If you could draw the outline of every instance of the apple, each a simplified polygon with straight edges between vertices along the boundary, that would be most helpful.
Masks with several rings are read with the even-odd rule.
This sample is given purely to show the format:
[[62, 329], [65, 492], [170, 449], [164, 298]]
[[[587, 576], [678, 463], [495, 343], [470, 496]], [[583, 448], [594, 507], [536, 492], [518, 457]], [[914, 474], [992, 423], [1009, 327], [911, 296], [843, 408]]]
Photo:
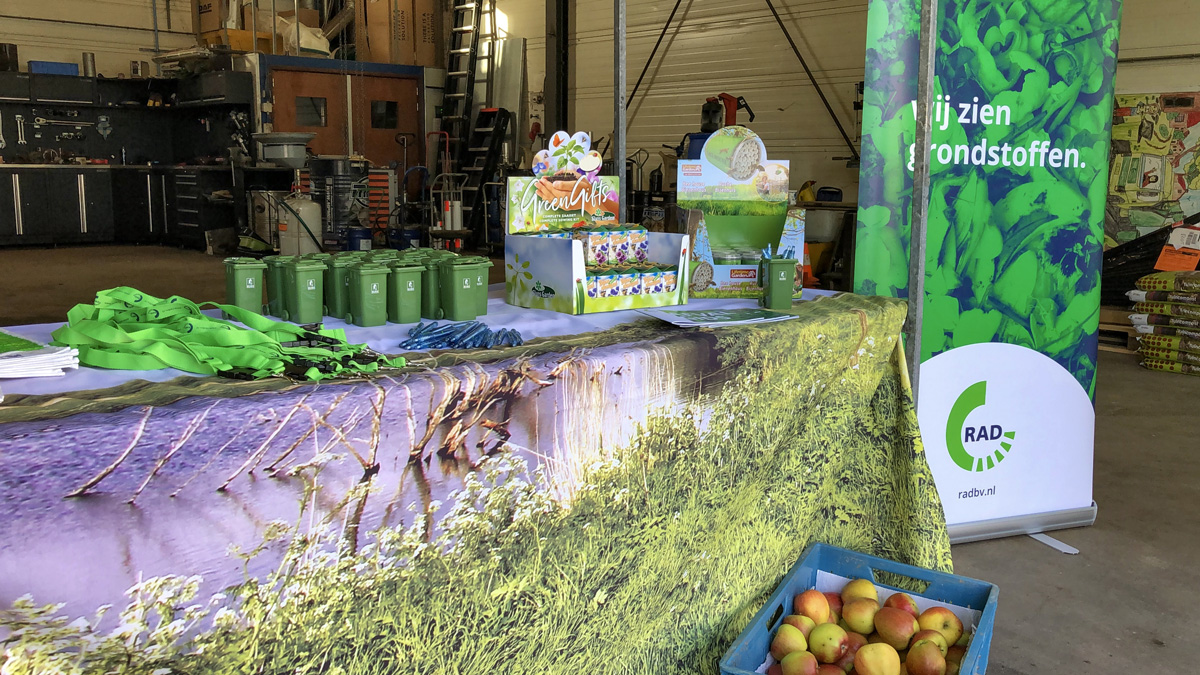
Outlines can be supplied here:
[[860, 648], [868, 643], [867, 638], [862, 634], [854, 632], [847, 633], [848, 647], [847, 652], [834, 664], [840, 667], [843, 671], [848, 672], [852, 670], [855, 657]]
[[842, 619], [846, 624], [845, 628], [849, 632], [855, 632], [865, 634], [869, 633], [873, 630], [875, 616], [880, 608], [878, 602], [869, 598], [858, 598], [844, 605]]
[[884, 643], [864, 645], [858, 652], [855, 659], [855, 671], [861, 675], [900, 675], [902, 665], [897, 651], [889, 645]]
[[766, 670], [767, 675], [782, 675], [782, 667], [777, 663], [768, 667], [767, 672]]
[[960, 663], [948, 662], [947, 661], [945, 675], [959, 675], [960, 669]]
[[818, 663], [816, 657], [812, 654], [806, 651], [798, 651], [785, 656], [780, 663], [782, 675], [818, 675]]
[[816, 626], [810, 635], [809, 649], [821, 663], [831, 664], [836, 662], [845, 654], [849, 647], [849, 640], [846, 631], [834, 624], [827, 623]]
[[948, 648], [946, 658], [948, 663], [960, 663], [964, 657], [967, 650], [966, 647], [955, 645]]
[[770, 652], [774, 658], [781, 661], [787, 655], [794, 652], [807, 650], [808, 646], [805, 637], [798, 627], [788, 624], [782, 624], [776, 633], [770, 647]]
[[868, 643], [881, 643], [886, 641], [876, 632], [873, 632], [867, 636]]
[[936, 630], [944, 636], [948, 645], [956, 644], [963, 635], [963, 624], [954, 613], [945, 607], [933, 607], [924, 611], [917, 619], [920, 629]]
[[878, 602], [878, 594], [875, 586], [873, 582], [867, 579], [857, 579], [848, 583], [841, 591], [841, 598], [844, 605], [857, 598], [869, 598]]
[[829, 619], [828, 618], [827, 623], [837, 624], [841, 621], [840, 612], [832, 610], [831, 607]]
[[831, 611], [840, 614], [842, 613], [843, 605], [844, 604], [839, 593], [831, 592], [825, 592], [824, 594], [828, 600]]
[[807, 616], [818, 625], [826, 623], [829, 619], [830, 609], [828, 601], [822, 593], [813, 589], [809, 589], [797, 596], [794, 601], [794, 613]]
[[918, 645], [923, 641], [931, 641], [938, 645], [944, 658], [947, 654], [949, 649], [944, 636], [939, 632], [932, 630], [920, 630], [912, 637], [910, 649]]
[[892, 594], [884, 603], [884, 606], [905, 610], [915, 618], [919, 616], [920, 611], [912, 597], [907, 594], [902, 592]]
[[875, 614], [875, 627], [882, 640], [898, 651], [908, 647], [912, 638], [919, 630], [918, 620], [903, 610], [894, 608], [884, 607]]
[[811, 618], [803, 615], [789, 615], [783, 618], [783, 623], [792, 625], [799, 629], [803, 634], [806, 640], [816, 624]]
[[836, 665], [830, 664], [821, 664], [817, 670], [818, 675], [845, 675], [845, 671]]
[[905, 660], [905, 667], [910, 675], [945, 675], [947, 664], [938, 644], [932, 641], [925, 640], [911, 648]]

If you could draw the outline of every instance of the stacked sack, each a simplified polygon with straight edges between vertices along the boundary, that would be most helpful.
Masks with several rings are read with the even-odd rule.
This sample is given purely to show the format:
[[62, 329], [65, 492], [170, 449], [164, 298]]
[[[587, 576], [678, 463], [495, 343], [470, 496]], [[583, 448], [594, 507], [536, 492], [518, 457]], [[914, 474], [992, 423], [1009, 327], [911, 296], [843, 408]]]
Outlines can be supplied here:
[[1140, 351], [1143, 366], [1151, 370], [1196, 375], [1200, 375], [1200, 272], [1160, 272], [1141, 278], [1136, 284], [1137, 289], [1126, 294], [1135, 305], [1130, 319], [1139, 332]]

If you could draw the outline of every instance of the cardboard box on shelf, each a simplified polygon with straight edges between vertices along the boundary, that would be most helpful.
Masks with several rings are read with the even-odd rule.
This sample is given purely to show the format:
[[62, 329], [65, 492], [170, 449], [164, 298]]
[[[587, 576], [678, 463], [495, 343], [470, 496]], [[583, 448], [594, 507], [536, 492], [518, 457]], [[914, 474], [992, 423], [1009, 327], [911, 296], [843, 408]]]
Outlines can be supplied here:
[[[274, 21], [269, 7], [264, 10], [263, 3], [260, 3], [257, 12], [257, 30], [260, 32], [266, 32], [274, 30]], [[245, 30], [253, 30], [252, 10], [251, 5], [247, 4], [242, 7], [242, 19], [241, 28]]]
[[415, 65], [427, 67], [445, 67], [445, 57], [440, 48], [441, 42], [439, 38], [440, 18], [436, 10], [434, 0], [413, 0], [413, 15], [415, 23]]
[[414, 30], [411, 0], [366, 0], [359, 3], [356, 19], [358, 60], [371, 62], [410, 65], [414, 64]]
[[[300, 21], [302, 25], [315, 28], [321, 28], [320, 11], [313, 9], [299, 9], [299, 15]], [[278, 16], [289, 19], [295, 15], [295, 11], [290, 10], [278, 12]]]
[[225, 45], [234, 50], [248, 52], [256, 51], [270, 53], [272, 44], [272, 32], [258, 31], [257, 46], [253, 43], [251, 30], [222, 30], [201, 33], [201, 40], [206, 46]]
[[198, 20], [198, 32], [202, 34], [226, 28], [239, 28], [238, 21], [238, 13], [230, 11], [230, 0], [193, 0]]

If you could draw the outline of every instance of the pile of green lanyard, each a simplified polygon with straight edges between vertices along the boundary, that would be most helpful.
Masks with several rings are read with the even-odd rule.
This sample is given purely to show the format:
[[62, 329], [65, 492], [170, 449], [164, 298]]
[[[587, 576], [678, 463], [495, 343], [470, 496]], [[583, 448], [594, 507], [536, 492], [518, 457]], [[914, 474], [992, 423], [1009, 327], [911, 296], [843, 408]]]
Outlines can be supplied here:
[[[386, 367], [397, 368], [405, 366], [404, 358], [390, 358], [372, 351], [364, 345], [349, 345], [342, 330], [324, 330], [318, 325], [303, 326], [275, 321], [235, 306], [204, 303], [200, 305], [178, 296], [163, 300], [124, 286], [98, 293], [94, 304], [79, 304], [68, 313], [68, 324], [53, 332], [54, 344], [77, 348], [81, 365], [118, 370], [152, 370], [170, 368], [205, 375], [220, 375], [237, 379], [258, 379], [280, 375], [299, 380], [316, 381], [373, 372]], [[245, 327], [202, 314], [201, 307], [219, 309]]]

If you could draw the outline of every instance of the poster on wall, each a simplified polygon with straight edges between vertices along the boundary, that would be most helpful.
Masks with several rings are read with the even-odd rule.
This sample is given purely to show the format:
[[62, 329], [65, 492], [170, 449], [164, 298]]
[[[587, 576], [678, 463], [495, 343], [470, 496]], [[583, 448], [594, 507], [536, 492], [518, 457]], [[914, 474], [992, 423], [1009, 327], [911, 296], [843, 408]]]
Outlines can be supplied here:
[[[952, 0], [941, 2], [931, 149], [930, 209], [919, 416], [926, 446], [953, 536], [959, 540], [1093, 522], [1092, 475], [1095, 376], [1113, 89], [1121, 0], [1070, 0], [1034, 9], [1026, 3]], [[907, 298], [919, 35], [918, 3], [913, 0], [872, 0], [869, 7], [866, 100], [857, 239], [856, 290], [861, 293]]]
[[1200, 213], [1200, 128], [1200, 92], [1182, 93], [1117, 95], [1113, 116], [1111, 160], [1105, 230], [1105, 249], [1118, 246]]
[[[678, 208], [697, 212], [689, 224], [689, 232], [695, 244], [692, 257], [691, 296], [701, 298], [752, 298], [761, 296], [758, 277], [758, 260], [764, 248], [779, 246], [789, 220], [788, 201], [790, 161], [768, 159], [766, 147], [756, 133], [746, 127], [730, 126], [718, 130], [705, 142], [700, 160], [681, 160], [677, 166]], [[788, 231], [793, 239], [799, 234], [802, 254], [803, 209], [791, 215]]]

